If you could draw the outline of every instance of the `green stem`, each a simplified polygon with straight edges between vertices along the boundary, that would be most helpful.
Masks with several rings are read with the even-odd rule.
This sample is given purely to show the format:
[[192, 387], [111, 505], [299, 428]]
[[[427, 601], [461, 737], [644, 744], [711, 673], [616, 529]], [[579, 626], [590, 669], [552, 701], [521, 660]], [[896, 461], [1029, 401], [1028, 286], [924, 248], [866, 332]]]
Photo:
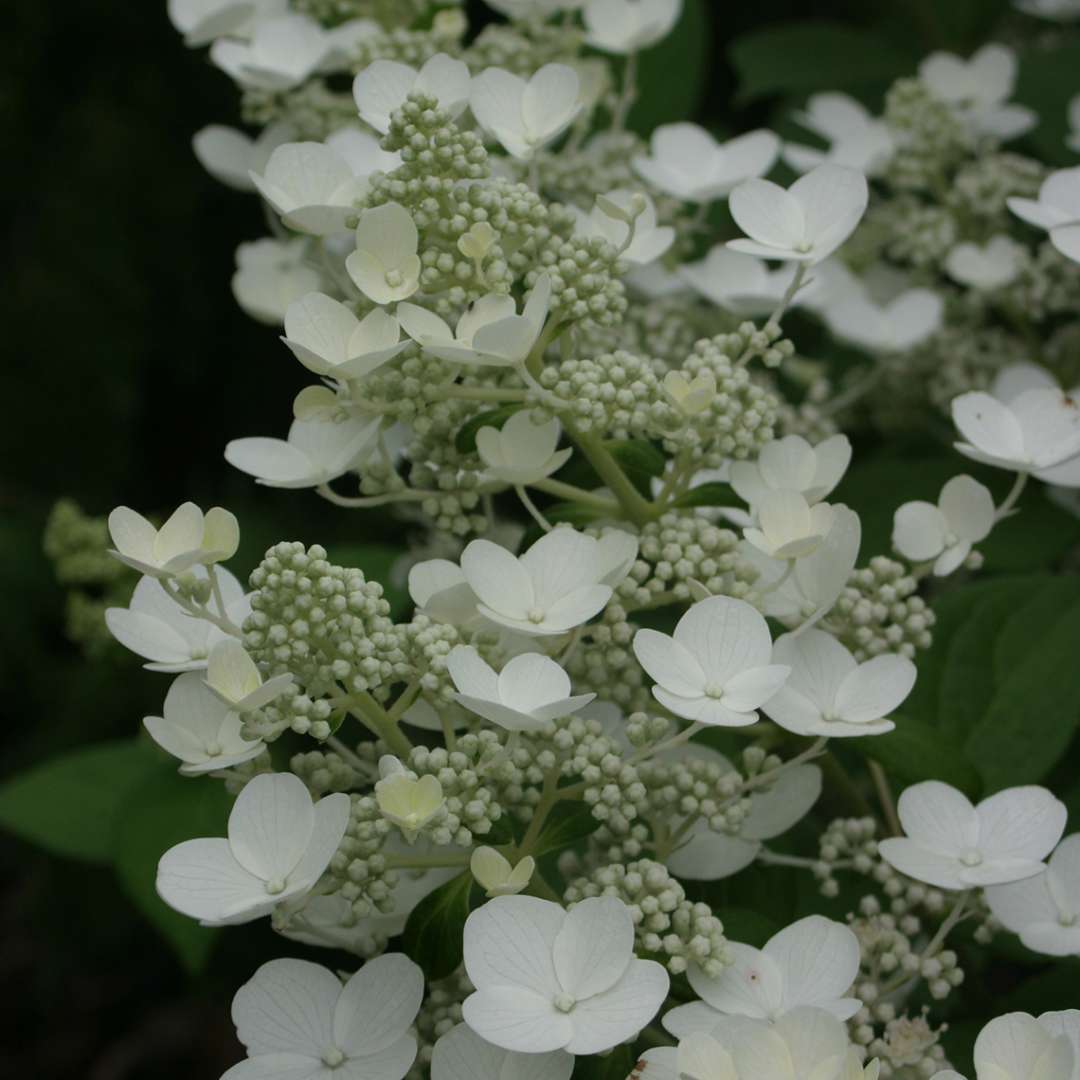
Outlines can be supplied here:
[[602, 440], [594, 434], [581, 432], [569, 421], [564, 418], [563, 422], [568, 434], [577, 445], [618, 501], [628, 519], [638, 525], [646, 524], [659, 515], [659, 509], [641, 495], [614, 458], [603, 445]]
[[544, 532], [551, 532], [553, 528], [551, 524], [536, 506], [528, 494], [523, 485], [517, 484], [514, 489], [525, 509]]
[[469, 866], [471, 853], [457, 855], [447, 854], [443, 855], [415, 856], [392, 854], [385, 856], [385, 864], [387, 869], [433, 869]]
[[1013, 485], [1006, 499], [996, 511], [994, 517], [995, 523], [999, 522], [1009, 515], [1018, 501], [1026, 486], [1029, 476], [1028, 472], [1021, 472], [1017, 474]]
[[462, 386], [456, 384], [438, 389], [438, 393], [441, 397], [492, 403], [524, 403], [525, 395], [523, 391], [513, 389], [491, 388]]
[[607, 513], [619, 512], [620, 506], [616, 500], [592, 493], [575, 485], [570, 484], [550, 478], [546, 478], [528, 485], [538, 490], [556, 497], [586, 505]]
[[349, 710], [351, 714], [361, 721], [373, 734], [382, 739], [399, 758], [407, 758], [413, 747], [411, 742], [389, 715], [370, 694], [363, 692], [353, 696], [353, 705]]

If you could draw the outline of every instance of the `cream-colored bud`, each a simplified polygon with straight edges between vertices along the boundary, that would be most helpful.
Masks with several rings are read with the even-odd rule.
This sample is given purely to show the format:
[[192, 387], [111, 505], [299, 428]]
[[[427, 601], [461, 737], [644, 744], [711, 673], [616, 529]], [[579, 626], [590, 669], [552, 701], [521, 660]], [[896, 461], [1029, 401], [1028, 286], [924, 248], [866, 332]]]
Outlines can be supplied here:
[[527, 887], [535, 869], [535, 860], [530, 856], [526, 856], [514, 866], [501, 854], [492, 847], [480, 847], [475, 850], [470, 861], [470, 867], [474, 877], [485, 890], [488, 897], [518, 894]]

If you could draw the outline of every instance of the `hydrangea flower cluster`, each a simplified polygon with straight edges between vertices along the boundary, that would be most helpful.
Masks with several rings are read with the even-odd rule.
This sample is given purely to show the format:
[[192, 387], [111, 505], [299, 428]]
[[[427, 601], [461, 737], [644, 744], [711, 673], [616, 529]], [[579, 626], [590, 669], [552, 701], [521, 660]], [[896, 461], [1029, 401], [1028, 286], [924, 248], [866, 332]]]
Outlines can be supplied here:
[[[382, 582], [313, 544], [277, 542], [243, 582], [222, 566], [236, 554], [241, 527], [230, 511], [185, 503], [160, 522], [121, 506], [107, 520], [115, 563], [86, 562], [96, 537], [67, 509], [50, 538], [68, 581], [108, 584], [107, 627], [118, 642], [172, 680], [145, 731], [192, 784], [223, 783], [235, 799], [225, 835], [188, 840], [161, 854], [157, 891], [177, 911], [213, 927], [265, 919], [289, 941], [335, 950], [327, 966], [286, 957], [262, 965], [236, 994], [232, 1014], [248, 1057], [225, 1074], [231, 1080], [341, 1076], [361, 1080], [568, 1080], [577, 1060], [632, 1047], [626, 1067], [637, 1080], [955, 1079], [928, 1011], [965, 979], [951, 935], [970, 916], [1047, 956], [1080, 955], [1080, 854], [1062, 802], [1042, 786], [1009, 786], [977, 802], [940, 780], [909, 785], [896, 801], [874, 745], [897, 736], [936, 620], [926, 592], [981, 568], [980, 547], [1016, 508], [1026, 483], [1080, 488], [1080, 420], [1066, 365], [1026, 351], [1029, 340], [1080, 330], [1080, 169], [1052, 171], [1003, 147], [1035, 122], [1012, 98], [1017, 64], [1011, 49], [991, 44], [968, 59], [937, 52], [889, 91], [881, 117], [841, 94], [813, 95], [794, 119], [811, 141], [786, 143], [765, 129], [722, 141], [689, 121], [659, 126], [645, 142], [627, 128], [640, 52], [665, 38], [683, 15], [681, 0], [489, 0], [501, 18], [474, 35], [455, 5], [334, 0], [170, 0], [176, 28], [236, 83], [253, 136], [213, 125], [195, 136], [197, 156], [216, 178], [262, 199], [273, 235], [241, 246], [232, 291], [247, 314], [274, 327], [310, 381], [264, 436], [238, 432], [224, 458], [253, 481], [351, 509], [397, 513], [421, 534], [403, 565], [412, 608], [395, 614]], [[955, 425], [956, 472], [940, 490], [895, 507], [891, 550], [864, 550], [861, 518], [840, 496], [859, 432], [889, 404]], [[974, 1046], [978, 1080], [1066, 1080], [1080, 1070], [1080, 1012], [992, 1019]], [[722, 891], [740, 875], [808, 872], [824, 902], [853, 880], [859, 894], [844, 921], [807, 910], [751, 945], [727, 918]], [[858, 357], [839, 379], [797, 352], [782, 323], [795, 307]], [[964, 470], [978, 463], [1016, 478], [1003, 500]], [[739, 233], [709, 246], [698, 241], [721, 203]], [[851, 795], [857, 815], [815, 823], [814, 808]]]

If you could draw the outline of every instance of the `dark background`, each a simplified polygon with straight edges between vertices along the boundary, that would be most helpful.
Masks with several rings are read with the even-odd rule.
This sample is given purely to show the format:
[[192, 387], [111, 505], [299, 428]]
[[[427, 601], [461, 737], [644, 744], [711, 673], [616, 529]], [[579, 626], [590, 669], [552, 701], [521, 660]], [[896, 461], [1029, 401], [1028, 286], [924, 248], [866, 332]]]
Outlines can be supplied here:
[[[0, 781], [52, 753], [137, 730], [138, 719], [161, 701], [161, 678], [112, 660], [89, 664], [63, 635], [63, 596], [41, 551], [41, 534], [48, 508], [62, 495], [74, 495], [88, 512], [102, 514], [121, 501], [145, 511], [169, 509], [185, 499], [228, 506], [240, 515], [248, 553], [284, 537], [321, 541], [357, 527], [310, 494], [261, 490], [223, 464], [221, 449], [231, 436], [285, 433], [292, 396], [307, 380], [271, 330], [242, 315], [228, 289], [236, 244], [265, 234], [256, 198], [232, 192], [206, 177], [190, 151], [190, 137], [201, 125], [237, 120], [237, 91], [198, 51], [188, 51], [166, 18], [164, 0], [32, 0], [8, 6], [0, 94], [0, 135], [7, 167], [0, 171], [0, 204], [8, 216], [1, 297], [4, 344], [0, 429], [0, 685], [5, 739]], [[7, 1003], [0, 1020], [0, 1073], [12, 1076], [129, 1080], [216, 1077], [239, 1056], [227, 1014], [230, 995], [273, 946], [266, 925], [229, 931], [204, 976], [188, 978], [154, 931], [139, 917], [107, 869], [56, 860], [20, 842], [0, 835], [0, 981]], [[943, 25], [940, 3], [758, 2], [752, 5], [708, 4], [712, 45], [702, 119], [732, 129], [763, 121], [768, 112], [729, 110], [735, 77], [725, 60], [727, 44], [750, 28], [809, 15], [889, 24], [903, 38], [963, 47], [974, 26]], [[976, 8], [985, 23], [1004, 5], [989, 0]], [[367, 539], [386, 528], [370, 518], [361, 522]]]

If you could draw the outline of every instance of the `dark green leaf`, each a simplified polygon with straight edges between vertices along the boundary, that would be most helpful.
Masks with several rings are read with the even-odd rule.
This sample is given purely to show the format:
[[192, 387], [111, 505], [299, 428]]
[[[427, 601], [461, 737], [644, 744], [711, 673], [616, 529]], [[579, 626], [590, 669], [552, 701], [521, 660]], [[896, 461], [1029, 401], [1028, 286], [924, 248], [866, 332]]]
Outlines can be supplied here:
[[560, 502], [544, 508], [543, 513], [549, 522], [564, 522], [579, 527], [583, 527], [603, 519], [610, 518], [610, 515], [599, 509], [579, 503], [567, 502]]
[[158, 897], [155, 887], [157, 864], [162, 855], [173, 846], [191, 838], [225, 836], [231, 799], [220, 782], [202, 778], [189, 778], [178, 775], [170, 763], [160, 762], [157, 775], [129, 793], [118, 819], [115, 840], [115, 866], [123, 886], [143, 914], [167, 939], [180, 961], [189, 971], [198, 972], [205, 966], [218, 931], [200, 926], [197, 921], [172, 910]]
[[710, 482], [691, 489], [675, 500], [674, 505], [681, 508], [712, 506], [723, 506], [737, 504], [731, 488], [728, 484], [716, 482]]
[[729, 57], [739, 77], [739, 101], [746, 102], [774, 94], [804, 94], [826, 90], [866, 90], [883, 91], [894, 79], [915, 69], [919, 56], [883, 33], [820, 19], [772, 24], [741, 36], [730, 47]]
[[119, 812], [131, 791], [161, 769], [161, 757], [150, 745], [132, 739], [95, 745], [45, 762], [0, 787], [0, 825], [58, 855], [106, 864], [112, 859], [114, 834]]
[[[630, 480], [643, 495], [650, 498], [652, 480], [663, 475], [668, 461], [663, 452], [650, 442], [642, 440], [607, 440], [603, 445], [620, 466]], [[588, 490], [604, 484], [583, 454], [577, 453], [558, 475], [557, 479]]]
[[493, 427], [500, 430], [505, 422], [524, 406], [517, 404], [513, 404], [478, 414], [466, 422], [458, 431], [455, 437], [455, 447], [461, 453], [476, 453], [476, 436], [481, 427]]
[[1080, 42], [1072, 35], [1062, 35], [1052, 47], [1032, 46], [1021, 57], [1014, 100], [1035, 110], [1040, 118], [1037, 127], [1025, 137], [1024, 141], [1034, 147], [1040, 157], [1053, 166], [1076, 165], [1076, 155], [1065, 146], [1065, 137], [1069, 130], [1068, 103], [1076, 91], [1076, 73], [1080, 68]]
[[1004, 680], [1027, 654], [1037, 647], [1048, 629], [1071, 608], [1080, 602], [1080, 577], [1052, 577], [1042, 583], [1032, 582], [1028, 599], [1006, 619], [997, 637], [994, 653], [994, 675], [999, 682]]
[[725, 907], [715, 912], [722, 920], [725, 935], [731, 940], [758, 948], [763, 947], [770, 937], [782, 929], [782, 925], [761, 912], [750, 908], [732, 907]]
[[895, 716], [896, 730], [883, 735], [851, 740], [860, 751], [868, 757], [879, 762], [890, 774], [909, 784], [931, 779], [939, 780], [956, 787], [973, 797], [979, 793], [980, 787], [979, 773], [967, 759], [962, 745], [928, 724], [908, 716]]
[[[655, 47], [640, 54], [637, 84], [638, 96], [629, 118], [629, 127], [645, 136], [661, 124], [682, 120], [697, 113], [704, 93], [710, 52], [710, 42], [714, 40], [707, 13], [707, 0], [686, 0], [680, 20], [674, 29]], [[671, 79], [672, 71], [678, 71], [679, 79]]]
[[1080, 665], [1076, 663], [1077, 644], [1080, 640], [1080, 606], [1074, 606], [1043, 634], [1036, 648], [1030, 651], [997, 687], [986, 713], [971, 732], [966, 744], [968, 756], [978, 769], [990, 790], [1040, 781], [1063, 756], [1075, 732], [1080, 714]]
[[584, 803], [567, 801], [555, 804], [548, 816], [537, 840], [533, 853], [537, 857], [549, 852], [563, 849], [586, 837], [599, 828], [600, 823], [591, 813], [588, 807]]
[[467, 870], [426, 896], [408, 916], [402, 939], [402, 950], [422, 968], [429, 981], [444, 978], [460, 967], [463, 956], [463, 931], [465, 922], [470, 912], [474, 881], [471, 871]]
[[633, 1069], [636, 1062], [636, 1055], [632, 1048], [627, 1046], [620, 1046], [605, 1055], [580, 1056], [576, 1060], [571, 1080], [625, 1080]]
[[1051, 967], [1023, 982], [1011, 992], [1002, 1004], [1002, 1011], [1022, 1011], [1037, 1015], [1042, 1012], [1060, 1010], [1076, 1000], [1076, 989], [1080, 984], [1080, 959], [1068, 958], [1058, 961]]

